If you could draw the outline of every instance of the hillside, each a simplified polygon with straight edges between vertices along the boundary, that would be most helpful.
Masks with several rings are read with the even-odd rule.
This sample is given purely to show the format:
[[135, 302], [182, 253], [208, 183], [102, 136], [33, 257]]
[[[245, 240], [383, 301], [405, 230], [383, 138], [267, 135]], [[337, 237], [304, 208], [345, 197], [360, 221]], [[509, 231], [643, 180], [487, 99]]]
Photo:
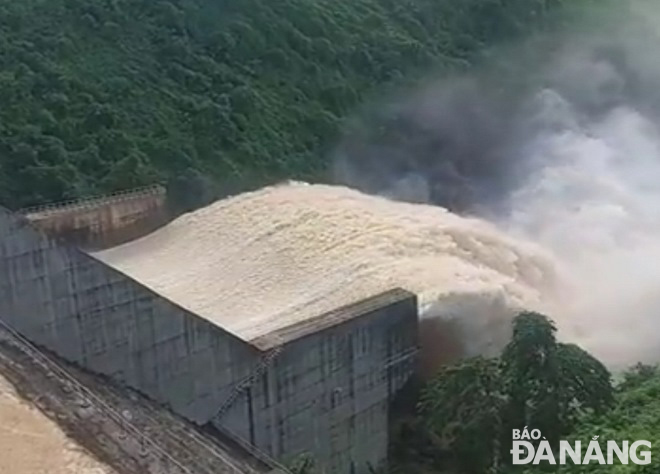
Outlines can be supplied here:
[[435, 68], [445, 70], [464, 67], [483, 48], [540, 27], [561, 0], [177, 0], [155, 2], [151, 0], [0, 0], [0, 203], [13, 207], [116, 190], [153, 182], [192, 166], [224, 182], [261, 182], [285, 177], [308, 178], [321, 176], [326, 164], [320, 157], [335, 140], [343, 119], [355, 110], [357, 105], [389, 84], [397, 84]]

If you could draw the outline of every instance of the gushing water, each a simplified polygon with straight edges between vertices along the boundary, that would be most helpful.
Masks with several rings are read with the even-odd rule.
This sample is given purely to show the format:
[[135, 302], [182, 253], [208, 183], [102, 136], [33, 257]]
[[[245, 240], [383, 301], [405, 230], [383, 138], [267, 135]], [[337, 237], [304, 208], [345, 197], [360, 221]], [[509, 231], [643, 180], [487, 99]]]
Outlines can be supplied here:
[[459, 80], [440, 80], [391, 107], [379, 124], [392, 133], [379, 140], [359, 128], [347, 134], [336, 155], [336, 175], [340, 182], [401, 199], [426, 200], [486, 219], [506, 235], [534, 243], [550, 254], [561, 291], [542, 295], [550, 316], [558, 323], [561, 339], [577, 342], [616, 370], [639, 361], [656, 363], [660, 357], [660, 119], [660, 70], [654, 51], [660, 43], [660, 9], [657, 1], [632, 0], [624, 2], [601, 2], [605, 10], [591, 11], [575, 27], [500, 55], [479, 74]]
[[422, 318], [459, 323], [448, 355], [496, 351], [509, 335], [508, 319], [520, 308], [543, 308], [545, 295], [555, 291], [556, 277], [552, 262], [534, 246], [508, 237], [484, 221], [460, 217], [436, 206], [397, 202], [342, 187], [291, 183], [233, 197], [181, 217], [158, 231], [134, 242], [99, 253], [97, 257], [140, 281], [165, 296], [248, 340], [258, 337], [270, 331], [397, 287], [414, 292], [420, 297]]

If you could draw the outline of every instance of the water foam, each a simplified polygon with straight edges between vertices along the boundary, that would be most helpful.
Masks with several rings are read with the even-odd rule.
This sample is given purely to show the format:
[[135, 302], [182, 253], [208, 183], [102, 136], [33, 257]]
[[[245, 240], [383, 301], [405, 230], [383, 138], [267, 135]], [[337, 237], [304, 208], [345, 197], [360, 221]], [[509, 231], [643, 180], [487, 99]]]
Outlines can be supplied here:
[[495, 351], [508, 338], [509, 324], [501, 324], [522, 308], [543, 308], [546, 296], [556, 290], [557, 275], [551, 258], [532, 245], [507, 236], [485, 221], [460, 217], [436, 206], [404, 203], [365, 194], [345, 187], [289, 183], [226, 199], [179, 218], [167, 226], [139, 240], [96, 254], [101, 259], [191, 310], [218, 323], [245, 339], [255, 338], [274, 329], [302, 320], [396, 287], [407, 289], [419, 295], [423, 319], [459, 323], [451, 338], [444, 336], [448, 345], [458, 345], [457, 352], [470, 353]]

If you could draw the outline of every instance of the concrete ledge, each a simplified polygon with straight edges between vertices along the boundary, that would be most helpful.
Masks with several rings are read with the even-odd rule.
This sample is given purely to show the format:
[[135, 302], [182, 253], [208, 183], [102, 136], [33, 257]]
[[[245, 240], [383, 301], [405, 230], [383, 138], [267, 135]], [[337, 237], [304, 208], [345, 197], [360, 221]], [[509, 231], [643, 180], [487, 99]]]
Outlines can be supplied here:
[[285, 344], [313, 333], [319, 332], [347, 321], [364, 316], [378, 309], [397, 303], [409, 301], [415, 312], [417, 311], [417, 297], [413, 293], [397, 288], [340, 308], [277, 330], [249, 341], [253, 346], [262, 351], [267, 351], [279, 345]]

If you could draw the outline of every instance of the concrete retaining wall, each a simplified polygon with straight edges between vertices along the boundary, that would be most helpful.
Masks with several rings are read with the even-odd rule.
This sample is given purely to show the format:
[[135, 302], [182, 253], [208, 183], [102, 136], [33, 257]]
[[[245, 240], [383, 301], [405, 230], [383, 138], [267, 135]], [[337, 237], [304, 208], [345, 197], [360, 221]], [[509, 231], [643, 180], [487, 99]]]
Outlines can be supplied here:
[[49, 349], [66, 359], [98, 373], [110, 376], [171, 407], [177, 412], [196, 422], [205, 423], [230, 392], [236, 381], [246, 376], [253, 368], [259, 355], [259, 351], [220, 328], [178, 307], [125, 276], [72, 247], [58, 244], [55, 240], [36, 232], [26, 220], [0, 208], [0, 317], [33, 342]]
[[71, 243], [89, 250], [98, 250], [121, 244], [142, 236], [165, 224], [169, 218], [166, 206], [164, 188], [156, 186], [110, 196], [58, 205], [45, 206], [21, 211], [38, 229], [49, 235], [63, 238]]

